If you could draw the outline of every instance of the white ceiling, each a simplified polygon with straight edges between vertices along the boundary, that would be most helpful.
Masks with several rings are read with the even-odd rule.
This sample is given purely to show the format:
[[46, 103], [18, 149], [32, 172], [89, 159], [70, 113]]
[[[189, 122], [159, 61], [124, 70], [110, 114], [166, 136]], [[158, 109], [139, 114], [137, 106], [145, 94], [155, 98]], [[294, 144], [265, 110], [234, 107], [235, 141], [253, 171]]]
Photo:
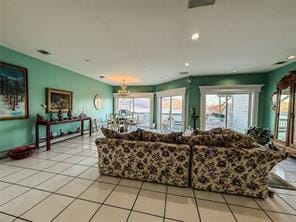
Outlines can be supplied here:
[[[234, 68], [239, 73], [265, 72], [278, 68], [272, 64], [285, 59], [287, 56], [296, 54], [296, 0], [216, 0], [216, 5], [191, 9], [187, 9], [188, 0], [0, 0], [0, 44], [40, 59], [72, 70], [96, 79], [101, 75], [106, 75], [104, 82], [114, 85], [119, 85], [118, 80], [126, 77], [128, 85], [143, 85], [156, 84], [180, 78], [179, 71], [189, 71], [190, 75], [230, 74]], [[35, 49], [45, 49], [52, 53], [49, 57], [39, 53]], [[195, 32], [200, 33], [201, 38], [193, 42], [190, 35]], [[184, 62], [190, 62], [189, 68], [184, 66]], [[90, 61], [84, 62], [87, 57]]]

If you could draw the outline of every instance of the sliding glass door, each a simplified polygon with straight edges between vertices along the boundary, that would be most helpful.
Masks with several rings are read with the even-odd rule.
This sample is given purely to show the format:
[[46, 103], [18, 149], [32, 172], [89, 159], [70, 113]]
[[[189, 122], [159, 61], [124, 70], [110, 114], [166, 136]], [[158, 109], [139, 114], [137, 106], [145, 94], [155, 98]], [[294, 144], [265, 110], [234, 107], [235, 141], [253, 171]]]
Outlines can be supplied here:
[[161, 128], [165, 128], [169, 131], [182, 131], [183, 121], [183, 96], [163, 96], [165, 97], [160, 97], [160, 120]]
[[205, 99], [205, 129], [208, 130], [217, 127], [229, 128], [239, 132], [244, 132], [251, 124], [251, 115], [252, 109], [251, 105], [252, 95], [251, 93], [230, 93], [228, 94], [206, 94]]
[[137, 115], [138, 126], [143, 127], [150, 127], [152, 121], [153, 115], [153, 109], [152, 105], [153, 101], [151, 97], [117, 97], [116, 102], [116, 112], [126, 113], [128, 110], [128, 113], [136, 113]]

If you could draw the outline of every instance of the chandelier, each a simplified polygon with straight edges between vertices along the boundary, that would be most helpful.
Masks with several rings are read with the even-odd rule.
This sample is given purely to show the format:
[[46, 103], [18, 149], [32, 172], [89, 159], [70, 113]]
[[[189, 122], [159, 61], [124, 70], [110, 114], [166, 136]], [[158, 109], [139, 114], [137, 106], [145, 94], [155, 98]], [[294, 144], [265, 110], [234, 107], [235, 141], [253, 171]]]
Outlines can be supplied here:
[[129, 90], [127, 90], [127, 86], [125, 82], [125, 81], [124, 79], [121, 85], [120, 84], [120, 89], [118, 91], [118, 95], [122, 97], [128, 96], [129, 92]]

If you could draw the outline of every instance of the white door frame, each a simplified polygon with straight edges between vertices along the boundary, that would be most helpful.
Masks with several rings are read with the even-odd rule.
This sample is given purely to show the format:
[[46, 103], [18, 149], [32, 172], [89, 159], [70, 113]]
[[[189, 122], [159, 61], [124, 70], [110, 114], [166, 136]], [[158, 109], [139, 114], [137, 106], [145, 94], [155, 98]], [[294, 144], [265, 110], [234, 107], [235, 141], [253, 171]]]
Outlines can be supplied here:
[[203, 130], [205, 129], [205, 117], [206, 99], [206, 95], [209, 94], [227, 94], [240, 93], [251, 94], [250, 101], [251, 109], [252, 109], [250, 113], [250, 124], [252, 125], [256, 125], [258, 121], [259, 98], [259, 94], [263, 85], [259, 84], [261, 85], [236, 85], [214, 86], [199, 86], [200, 90], [200, 129]]
[[113, 93], [113, 96], [115, 100], [115, 112], [118, 112], [118, 98], [150, 98], [150, 126], [151, 126], [153, 122], [154, 108], [154, 93], [129, 93], [128, 96], [122, 97], [120, 97], [118, 93]]
[[157, 113], [157, 123], [159, 130], [161, 126], [161, 98], [164, 97], [178, 96], [182, 96], [182, 108], [181, 125], [181, 131], [184, 131], [185, 126], [185, 103], [186, 87], [181, 88], [173, 89], [162, 91], [156, 92], [158, 108]]

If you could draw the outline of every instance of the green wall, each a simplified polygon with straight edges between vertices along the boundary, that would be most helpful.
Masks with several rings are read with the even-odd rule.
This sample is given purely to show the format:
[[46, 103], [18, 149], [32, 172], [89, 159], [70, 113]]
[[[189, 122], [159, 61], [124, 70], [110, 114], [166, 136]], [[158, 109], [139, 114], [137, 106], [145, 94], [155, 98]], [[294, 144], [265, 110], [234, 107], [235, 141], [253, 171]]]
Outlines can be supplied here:
[[[34, 124], [36, 113], [43, 113], [40, 104], [45, 104], [45, 88], [47, 87], [68, 90], [73, 92], [73, 114], [77, 114], [79, 109], [84, 108], [87, 112], [88, 115], [98, 119], [105, 119], [105, 115], [112, 112], [112, 93], [113, 87], [98, 81], [79, 74], [74, 72], [45, 62], [9, 49], [2, 46], [0, 46], [0, 61], [24, 67], [28, 69], [28, 75], [29, 111], [29, 119], [19, 120], [10, 120], [0, 121], [0, 152], [14, 147], [35, 142], [34, 141], [35, 135]], [[93, 96], [98, 93], [103, 97], [103, 105], [102, 110], [97, 111], [93, 105]], [[68, 124], [65, 129], [74, 130], [77, 126], [77, 124], [72, 125]], [[53, 131], [58, 131], [58, 128], [54, 128]]]
[[273, 132], [274, 128], [274, 112], [272, 108], [272, 103], [271, 99], [272, 95], [276, 90], [276, 85], [279, 80], [289, 72], [292, 71], [296, 70], [296, 62], [290, 64], [275, 70], [269, 73], [267, 78], [266, 97], [267, 98], [265, 101], [264, 105], [266, 108], [265, 116], [266, 118], [266, 123], [265, 121], [266, 126], [272, 129]]

